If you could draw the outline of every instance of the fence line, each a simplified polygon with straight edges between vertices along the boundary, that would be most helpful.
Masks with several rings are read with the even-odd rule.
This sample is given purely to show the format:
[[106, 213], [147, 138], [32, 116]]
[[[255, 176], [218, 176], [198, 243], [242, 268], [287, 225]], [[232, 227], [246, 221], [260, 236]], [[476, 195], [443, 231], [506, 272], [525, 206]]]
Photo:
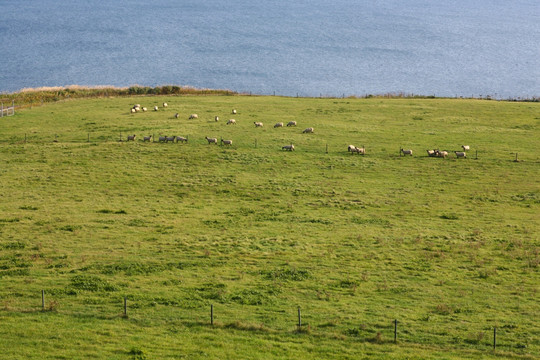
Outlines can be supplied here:
[[9, 116], [13, 116], [15, 113], [15, 106], [14, 101], [12, 101], [12, 105], [10, 106], [5, 107], [3, 102], [1, 103], [0, 108], [0, 117]]

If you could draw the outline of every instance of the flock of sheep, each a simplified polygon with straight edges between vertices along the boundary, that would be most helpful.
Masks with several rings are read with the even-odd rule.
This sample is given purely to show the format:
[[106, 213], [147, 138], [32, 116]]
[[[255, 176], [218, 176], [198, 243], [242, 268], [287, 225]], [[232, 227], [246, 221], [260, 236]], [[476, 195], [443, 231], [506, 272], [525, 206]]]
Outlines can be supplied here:
[[[166, 136], [160, 136], [157, 142], [183, 142], [188, 143], [188, 137], [176, 136], [168, 137]], [[448, 151], [435, 149], [426, 151], [429, 157], [436, 157], [445, 158], [449, 155]], [[364, 146], [360, 147], [353, 145], [349, 145], [347, 151], [354, 155], [355, 154], [366, 155], [366, 150]], [[461, 145], [463, 151], [454, 151], [457, 158], [467, 158], [466, 151], [470, 150], [470, 145]], [[146, 112], [147, 108], [143, 107], [139, 104], [135, 104], [131, 109], [131, 113], [135, 113], [141, 111]], [[413, 155], [413, 150], [400, 148], [400, 156]], [[228, 140], [220, 139], [219, 143], [222, 145], [229, 146], [233, 144], [233, 140]], [[295, 150], [294, 144], [282, 146], [282, 150], [291, 151]], [[206, 137], [205, 138], [209, 144], [218, 144], [218, 139]], [[301, 132], [304, 133], [314, 133], [314, 127], [308, 127]], [[226, 123], [226, 125], [236, 125], [236, 119], [229, 119]], [[291, 121], [286, 124], [286, 127], [297, 126], [297, 121]], [[148, 142], [153, 141], [152, 135], [148, 136], [144, 136], [143, 141]], [[256, 128], [265, 126], [262, 122], [253, 122]], [[128, 135], [127, 141], [135, 141], [136, 135]], [[279, 128], [284, 126], [284, 122], [279, 122], [274, 125], [274, 128]], [[198, 114], [190, 114], [189, 119], [198, 119]], [[237, 114], [237, 109], [232, 109], [231, 114]], [[217, 122], [220, 120], [218, 115], [213, 119]], [[167, 108], [168, 104], [164, 102], [163, 104], [163, 108]], [[154, 112], [159, 110], [158, 106], [154, 106]], [[177, 113], [173, 116], [178, 119], [180, 115]]]

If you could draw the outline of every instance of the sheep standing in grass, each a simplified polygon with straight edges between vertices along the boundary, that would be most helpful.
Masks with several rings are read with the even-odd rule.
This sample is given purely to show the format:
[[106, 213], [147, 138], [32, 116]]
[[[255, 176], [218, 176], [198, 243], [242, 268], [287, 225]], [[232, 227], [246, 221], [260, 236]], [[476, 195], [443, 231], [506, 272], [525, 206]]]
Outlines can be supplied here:
[[154, 111], [158, 111], [158, 106], [154, 106]]
[[297, 122], [295, 121], [291, 121], [287, 123], [287, 127], [292, 126], [297, 126]]
[[429, 157], [437, 157], [438, 155], [438, 150], [426, 150]]
[[233, 109], [231, 113], [233, 114], [237, 114], [237, 110], [235, 109]]
[[215, 121], [218, 122], [219, 120], [219, 116], [215, 116]]
[[228, 146], [232, 145], [233, 141], [231, 140], [225, 140], [221, 139], [221, 143], [222, 145], [226, 145]]
[[143, 138], [143, 141], [146, 142], [146, 141], [150, 142], [152, 138], [152, 135], [148, 136], [144, 136]]
[[456, 157], [459, 158], [466, 158], [466, 154], [465, 152], [455, 151]]
[[437, 150], [437, 157], [447, 158], [446, 157], [448, 156], [448, 152], [446, 151], [441, 151]]
[[229, 125], [231, 124], [236, 125], [236, 120], [234, 119], [229, 119], [226, 124]]
[[136, 109], [135, 108], [131, 108], [130, 112], [131, 110], [131, 113], [135, 113], [136, 111]]
[[413, 152], [411, 149], [408, 149], [406, 150], [402, 148], [400, 150], [400, 154], [403, 153], [403, 155], [408, 155], [412, 156]]
[[217, 142], [217, 138], [211, 138], [205, 137], [208, 142], [208, 144], [216, 144], [217, 146], [218, 140]]
[[167, 143], [169, 142], [173, 142], [174, 144], [176, 137], [177, 136], [173, 136], [171, 137], [166, 137], [166, 141]]
[[167, 141], [167, 137], [165, 136], [159, 136], [158, 141], [161, 142], [165, 142]]
[[187, 143], [188, 141], [187, 137], [176, 136], [178, 137], [176, 137], [178, 143], [179, 142], [183, 142]]
[[165, 101], [163, 104], [164, 109], [165, 108], [169, 106], [168, 105]]
[[275, 128], [282, 127], [284, 126], [283, 122], [279, 122], [275, 124], [274, 127]]
[[127, 141], [135, 141], [135, 139], [136, 135], [128, 135], [127, 137]]
[[146, 112], [147, 110], [146, 106], [145, 108], [144, 106], [142, 109], [143, 112]]
[[356, 146], [352, 145], [349, 145], [348, 148], [348, 152], [352, 152], [354, 148], [355, 150]]
[[354, 147], [354, 149], [351, 149], [351, 154], [356, 154], [354, 153], [358, 154], [365, 155], [365, 149], [364, 147], [360, 148], [358, 147]]
[[196, 114], [191, 114], [189, 117], [189, 119], [198, 119], [198, 115]]
[[261, 122], [254, 122], [255, 127], [263, 127], [263, 123]]
[[461, 146], [463, 150], [464, 151], [468, 151], [470, 150], [470, 146], [468, 145], [463, 145]]
[[179, 118], [179, 113], [175, 113], [174, 117], [177, 119]]
[[304, 129], [302, 133], [314, 133], [314, 129], [313, 127], [309, 127], [309, 128]]
[[295, 150], [295, 148], [293, 144], [289, 145], [286, 145], [282, 147], [282, 150], [293, 151]]

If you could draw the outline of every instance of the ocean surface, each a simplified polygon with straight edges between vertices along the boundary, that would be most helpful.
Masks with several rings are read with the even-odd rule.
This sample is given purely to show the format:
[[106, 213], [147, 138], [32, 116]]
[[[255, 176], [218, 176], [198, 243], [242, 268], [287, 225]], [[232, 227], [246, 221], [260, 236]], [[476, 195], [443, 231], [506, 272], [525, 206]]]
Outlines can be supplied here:
[[399, 93], [445, 96], [493, 96], [497, 98], [540, 96], [540, 0], [449, 0], [443, 1], [421, 0], [331, 0], [152, 0], [68, 0], [0, 0], [0, 92], [11, 92], [30, 87], [78, 85], [151, 86], [175, 84], [204, 88], [227, 89], [244, 92], [293, 96], [331, 96]]

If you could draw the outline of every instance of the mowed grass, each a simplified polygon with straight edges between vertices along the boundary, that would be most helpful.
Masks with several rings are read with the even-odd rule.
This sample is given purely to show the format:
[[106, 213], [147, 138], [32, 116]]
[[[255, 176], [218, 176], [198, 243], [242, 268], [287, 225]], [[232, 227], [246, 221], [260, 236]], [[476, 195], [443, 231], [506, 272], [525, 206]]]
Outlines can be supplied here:
[[[0, 284], [0, 352], [4, 358], [213, 359], [504, 358], [530, 359], [540, 357], [539, 294], [540, 148], [540, 104], [448, 99], [308, 99], [238, 96], [180, 97], [168, 96], [75, 100], [19, 111], [15, 116], [1, 119], [0, 142]], [[472, 146], [467, 159], [427, 157], [425, 149], [460, 150], [462, 144]], [[142, 143], [142, 137], [150, 135], [188, 136], [188, 144]], [[208, 145], [204, 136], [234, 140], [231, 147]], [[161, 110], [132, 114], [128, 110], [136, 103]], [[366, 156], [348, 154], [347, 145], [366, 146]], [[273, 128], [275, 122], [298, 121], [298, 127]], [[400, 147], [413, 149], [413, 157], [398, 156]], [[398, 319], [398, 343], [394, 344], [394, 319]], [[493, 351], [493, 327], [497, 327], [497, 349]], [[295, 144], [295, 152], [281, 151], [281, 146]], [[125, 142], [127, 134], [137, 134], [136, 142]], [[305, 127], [314, 127], [315, 134], [301, 134]], [[214, 307], [214, 326], [210, 326], [210, 305]], [[123, 298], [127, 298], [127, 317], [123, 316]], [[301, 332], [297, 327], [299, 306], [302, 318]], [[45, 308], [42, 312], [41, 290], [45, 290]], [[237, 125], [224, 125], [229, 118], [237, 119]], [[199, 114], [198, 120], [187, 120], [191, 113]], [[255, 128], [254, 121], [265, 123], [263, 128]]]

